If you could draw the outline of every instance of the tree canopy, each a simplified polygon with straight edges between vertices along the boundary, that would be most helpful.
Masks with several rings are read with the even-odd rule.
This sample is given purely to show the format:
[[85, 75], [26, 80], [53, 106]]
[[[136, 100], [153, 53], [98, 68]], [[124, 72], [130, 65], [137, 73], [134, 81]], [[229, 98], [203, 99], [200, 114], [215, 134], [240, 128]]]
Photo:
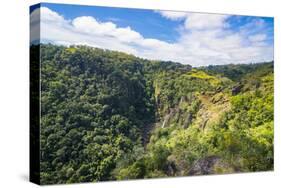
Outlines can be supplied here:
[[84, 46], [73, 46], [67, 47], [48, 44], [37, 45], [40, 49], [41, 82], [40, 157], [40, 179], [42, 184], [49, 184], [102, 181], [159, 177], [256, 171], [273, 170], [273, 62], [244, 65], [229, 65], [194, 68], [188, 65], [166, 61], [154, 61], [143, 59], [123, 53]]

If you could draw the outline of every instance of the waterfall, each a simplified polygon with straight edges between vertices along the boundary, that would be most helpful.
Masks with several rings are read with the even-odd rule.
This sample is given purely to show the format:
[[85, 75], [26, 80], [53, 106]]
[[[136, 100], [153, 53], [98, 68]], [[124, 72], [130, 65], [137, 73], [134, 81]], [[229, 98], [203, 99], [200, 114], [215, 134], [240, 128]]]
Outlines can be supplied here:
[[162, 127], [163, 129], [166, 123], [166, 119], [165, 117], [163, 124], [162, 123]]

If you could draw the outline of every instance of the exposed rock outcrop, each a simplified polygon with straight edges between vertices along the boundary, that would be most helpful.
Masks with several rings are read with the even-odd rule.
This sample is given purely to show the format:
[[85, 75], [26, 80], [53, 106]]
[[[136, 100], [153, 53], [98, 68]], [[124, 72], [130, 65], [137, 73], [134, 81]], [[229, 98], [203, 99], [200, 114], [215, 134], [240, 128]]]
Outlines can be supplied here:
[[240, 84], [238, 85], [233, 87], [232, 90], [232, 95], [237, 95], [239, 92], [240, 94], [240, 92], [243, 87], [244, 86]]
[[192, 121], [192, 114], [188, 113], [185, 120], [183, 124], [183, 128], [188, 128]]
[[214, 166], [218, 161], [219, 163], [220, 158], [216, 156], [210, 156], [202, 159], [200, 159], [194, 163], [194, 164], [191, 168], [188, 173], [188, 175], [200, 175], [213, 174], [214, 172]]

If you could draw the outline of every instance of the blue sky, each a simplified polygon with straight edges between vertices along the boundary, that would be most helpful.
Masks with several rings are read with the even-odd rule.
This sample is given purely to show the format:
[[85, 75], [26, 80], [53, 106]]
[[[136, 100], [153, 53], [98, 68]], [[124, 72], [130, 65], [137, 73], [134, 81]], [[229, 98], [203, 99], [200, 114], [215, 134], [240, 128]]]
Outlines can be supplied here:
[[265, 17], [241, 16], [181, 12], [120, 8], [56, 4], [43, 3], [40, 7], [31, 8], [31, 18], [36, 19], [36, 12], [41, 12], [41, 41], [65, 45], [76, 44], [83, 44], [108, 49], [121, 51], [133, 54], [140, 57], [158, 60], [171, 60], [195, 66], [214, 64], [241, 63], [248, 63], [265, 61], [269, 61], [273, 59], [273, 18]]
[[120, 27], [125, 27], [130, 26], [134, 30], [140, 32], [144, 37], [149, 38], [155, 38], [171, 42], [176, 40], [179, 35], [176, 29], [179, 25], [179, 21], [172, 21], [164, 18], [160, 15], [151, 10], [137, 9], [121, 8], [117, 8], [94, 6], [84, 6], [61, 4], [47, 4], [43, 3], [42, 6], [47, 7], [59, 13], [67, 19], [73, 19], [77, 17], [84, 16], [91, 16], [97, 18], [99, 21], [104, 22], [111, 21], [115, 23]]

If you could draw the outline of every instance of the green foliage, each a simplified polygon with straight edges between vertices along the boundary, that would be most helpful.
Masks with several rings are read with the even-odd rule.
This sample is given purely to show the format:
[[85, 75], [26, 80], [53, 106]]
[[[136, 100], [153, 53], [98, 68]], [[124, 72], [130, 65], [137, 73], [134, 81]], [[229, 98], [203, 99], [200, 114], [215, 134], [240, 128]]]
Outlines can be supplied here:
[[[189, 175], [199, 161], [207, 160], [211, 156], [218, 160], [208, 167], [211, 173], [219, 173], [269, 170], [273, 168], [273, 63], [269, 63], [245, 65], [235, 65], [213, 66], [195, 69], [190, 66], [172, 62], [146, 60], [122, 53], [81, 46], [63, 47], [49, 44], [40, 46], [41, 50], [41, 109], [40, 148], [41, 153], [40, 170], [42, 184], [84, 182]], [[240, 88], [233, 95], [233, 86]]]
[[233, 165], [241, 171], [256, 171], [273, 169], [273, 96], [273, 74], [269, 74], [266, 76], [261, 78], [263, 81], [258, 89], [240, 94], [232, 98], [232, 102], [233, 108], [218, 126], [224, 128], [220, 136], [224, 136], [224, 141], [219, 144], [220, 150], [225, 149], [223, 155], [229, 158], [229, 162], [234, 163]]
[[[273, 62], [266, 62], [268, 63], [250, 64], [241, 64], [235, 65], [237, 64], [221, 65], [210, 65], [206, 67], [200, 67], [200, 69], [205, 71], [210, 74], [215, 75], [220, 75], [228, 78], [235, 81], [239, 81], [245, 77], [245, 76], [250, 75], [251, 75], [254, 71], [256, 76], [261, 76], [261, 74], [266, 74], [271, 71], [272, 73], [273, 69]], [[258, 71], [258, 75], [257, 73]]]
[[141, 60], [125, 54], [100, 50], [82, 46], [75, 46], [68, 48], [50, 45], [41, 45], [41, 102], [42, 106], [41, 117], [41, 164], [42, 184], [50, 183], [50, 181], [59, 183], [78, 182], [98, 181], [111, 179], [111, 173], [115, 168], [117, 159], [124, 153], [131, 152], [134, 145], [140, 144], [141, 139], [140, 135], [144, 125], [150, 122], [154, 119], [154, 111], [153, 106], [150, 101], [151, 96], [145, 91], [146, 82], [142, 74], [143, 68], [143, 64], [139, 63]]

